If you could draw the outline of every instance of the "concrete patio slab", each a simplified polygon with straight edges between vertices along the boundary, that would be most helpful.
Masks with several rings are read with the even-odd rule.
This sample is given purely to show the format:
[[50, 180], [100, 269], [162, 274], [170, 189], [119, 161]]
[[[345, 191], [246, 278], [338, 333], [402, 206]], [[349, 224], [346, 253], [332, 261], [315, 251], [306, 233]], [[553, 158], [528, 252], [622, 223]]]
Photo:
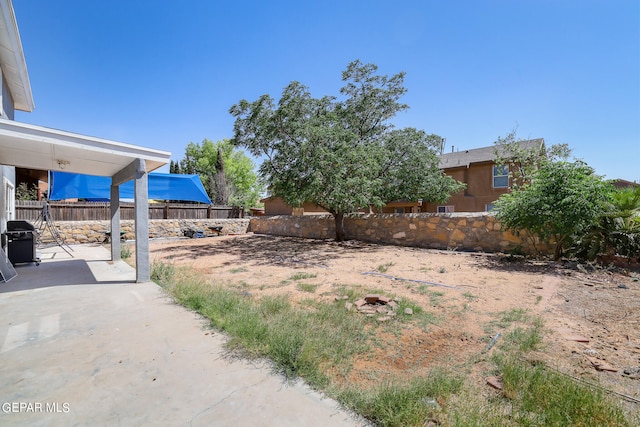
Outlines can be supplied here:
[[111, 425], [132, 426], [144, 425], [171, 426], [365, 426], [366, 422], [339, 408], [336, 402], [311, 390], [302, 383], [288, 384], [280, 377], [272, 374], [267, 364], [231, 359], [225, 356], [224, 336], [206, 329], [202, 318], [173, 303], [155, 283], [134, 284], [135, 271], [123, 262], [108, 263], [109, 252], [101, 246], [73, 246], [73, 259], [57, 247], [42, 251], [43, 264], [17, 266], [18, 277], [0, 286], [0, 425], [25, 426]]

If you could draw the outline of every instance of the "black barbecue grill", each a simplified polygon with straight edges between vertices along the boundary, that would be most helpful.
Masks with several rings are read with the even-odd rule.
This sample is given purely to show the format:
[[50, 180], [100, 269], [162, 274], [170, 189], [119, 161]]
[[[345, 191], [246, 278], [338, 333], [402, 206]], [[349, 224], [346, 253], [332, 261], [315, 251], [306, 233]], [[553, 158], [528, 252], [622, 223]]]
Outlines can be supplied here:
[[18, 220], [8, 221], [6, 234], [7, 238], [7, 254], [9, 259], [12, 264], [25, 263], [30, 263], [35, 262], [37, 266], [41, 262], [36, 253], [37, 235], [34, 225], [26, 221]]

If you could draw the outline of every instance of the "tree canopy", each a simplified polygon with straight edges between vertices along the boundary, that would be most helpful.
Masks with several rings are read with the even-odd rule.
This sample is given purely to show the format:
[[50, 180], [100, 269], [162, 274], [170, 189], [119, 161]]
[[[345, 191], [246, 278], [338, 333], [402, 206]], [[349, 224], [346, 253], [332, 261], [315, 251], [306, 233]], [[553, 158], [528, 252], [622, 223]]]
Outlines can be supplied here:
[[198, 174], [207, 193], [216, 204], [236, 206], [247, 208], [255, 205], [263, 191], [263, 186], [256, 173], [253, 161], [241, 150], [234, 147], [228, 139], [215, 142], [205, 139], [199, 144], [191, 142], [186, 146], [184, 159], [170, 165], [170, 173]]
[[341, 97], [327, 96], [314, 98], [307, 87], [295, 81], [286, 86], [277, 105], [270, 95], [263, 95], [253, 102], [243, 100], [231, 107], [230, 112], [235, 118], [233, 144], [246, 147], [253, 155], [265, 158], [259, 170], [269, 187], [271, 194], [280, 197], [291, 206], [298, 207], [305, 202], [311, 202], [325, 209], [336, 218], [336, 240], [345, 239], [342, 221], [345, 214], [403, 199], [445, 202], [453, 192], [459, 191], [463, 185], [443, 173], [438, 167], [439, 137], [414, 128], [395, 129], [390, 121], [397, 113], [409, 108], [398, 100], [405, 94], [404, 73], [399, 73], [390, 77], [376, 74], [377, 65], [353, 61], [341, 75], [345, 84], [340, 90]]

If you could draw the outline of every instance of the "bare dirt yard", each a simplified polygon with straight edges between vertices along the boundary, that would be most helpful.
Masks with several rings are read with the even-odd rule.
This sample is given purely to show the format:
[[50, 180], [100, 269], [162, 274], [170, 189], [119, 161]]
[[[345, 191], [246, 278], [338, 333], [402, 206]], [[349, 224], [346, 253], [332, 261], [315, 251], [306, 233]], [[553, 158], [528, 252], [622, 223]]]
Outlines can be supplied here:
[[[498, 348], [508, 329], [538, 316], [544, 320], [544, 343], [542, 349], [527, 356], [544, 362], [550, 367], [620, 394], [640, 400], [640, 271], [597, 267], [570, 262], [558, 263], [520, 259], [505, 255], [432, 250], [406, 247], [384, 246], [352, 241], [340, 243], [325, 241], [255, 235], [151, 241], [151, 259], [188, 267], [201, 273], [213, 283], [233, 287], [254, 297], [270, 294], [287, 294], [295, 304], [314, 299], [320, 301], [341, 298], [345, 289], [355, 289], [361, 297], [371, 294], [410, 300], [433, 316], [427, 327], [405, 327], [402, 333], [381, 337], [374, 357], [364, 357], [354, 363], [354, 367], [343, 380], [365, 386], [388, 375], [416, 375], [435, 366], [471, 366], [469, 380], [477, 382], [479, 389], [489, 393], [486, 383], [490, 368], [486, 355], [489, 342], [500, 332], [493, 351]], [[501, 320], [513, 314], [516, 322], [501, 326]], [[385, 317], [385, 321], [394, 322], [384, 313], [368, 315]], [[345, 310], [355, 302], [346, 299]]]

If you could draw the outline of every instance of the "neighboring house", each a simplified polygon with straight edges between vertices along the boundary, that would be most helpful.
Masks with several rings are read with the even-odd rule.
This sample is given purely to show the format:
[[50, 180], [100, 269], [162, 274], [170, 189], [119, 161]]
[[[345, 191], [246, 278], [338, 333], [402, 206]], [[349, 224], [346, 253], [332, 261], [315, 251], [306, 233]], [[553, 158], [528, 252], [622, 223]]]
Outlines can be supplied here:
[[[492, 210], [494, 202], [503, 194], [509, 191], [511, 184], [507, 167], [495, 165], [495, 155], [496, 145], [491, 146], [449, 153], [440, 156], [440, 168], [446, 174], [461, 182], [466, 183], [466, 189], [452, 196], [446, 203], [440, 204], [417, 201], [396, 201], [389, 203], [379, 210], [373, 208], [371, 212], [386, 213], [402, 213], [435, 212], [443, 213], [456, 212], [479, 212]], [[274, 196], [261, 200], [265, 206], [265, 215], [301, 215], [323, 213], [328, 212], [310, 203], [305, 203], [301, 209], [295, 209], [285, 203], [281, 198]], [[544, 140], [541, 138], [519, 142], [520, 147], [527, 150], [544, 148]]]
[[[304, 203], [301, 208], [294, 208], [286, 203], [281, 197], [272, 196], [259, 201], [264, 204], [264, 215], [270, 216], [273, 215], [306, 215], [327, 214], [328, 212], [324, 209], [311, 203]], [[422, 205], [421, 201], [414, 202], [412, 201], [395, 201], [387, 204], [380, 209], [371, 208], [371, 212], [376, 213], [418, 213]]]
[[633, 182], [621, 179], [615, 179], [611, 182], [616, 189], [633, 188], [640, 186], [637, 182], [633, 181]]
[[16, 182], [17, 186], [24, 185], [30, 190], [36, 189], [36, 196], [37, 200], [42, 200], [48, 189], [48, 175], [47, 171], [20, 168], [16, 168]]
[[372, 212], [377, 213], [417, 213], [421, 212], [422, 205], [422, 201], [414, 201], [401, 200], [388, 203], [380, 209], [372, 208]]
[[[509, 191], [511, 185], [508, 168], [504, 166], [496, 166], [495, 161], [495, 155], [496, 145], [487, 147], [447, 153], [440, 156], [440, 168], [446, 174], [461, 182], [466, 184], [465, 190], [452, 195], [447, 202], [442, 204], [430, 203], [423, 203], [422, 212], [437, 212], [441, 213], [454, 212], [479, 212], [492, 210], [494, 202], [503, 194]], [[541, 138], [519, 142], [520, 147], [527, 150], [544, 148], [544, 140]]]
[[277, 215], [298, 215], [321, 214], [329, 213], [326, 210], [311, 203], [304, 203], [301, 208], [294, 208], [286, 203], [282, 198], [274, 196], [270, 196], [259, 201], [264, 204], [264, 215], [270, 216]]
[[[1, 80], [0, 105], [0, 186], [0, 232], [6, 232], [6, 222], [15, 218], [16, 177], [23, 171], [41, 171], [56, 170], [109, 177], [111, 204], [110, 231], [119, 235], [120, 225], [119, 195], [121, 184], [134, 180], [135, 219], [136, 281], [141, 282], [150, 280], [150, 269], [148, 239], [148, 173], [168, 163], [171, 153], [114, 141], [14, 121], [14, 110], [29, 112], [35, 109], [24, 55], [13, 6], [10, 0], [0, 0], [0, 76]], [[120, 239], [111, 239], [111, 260], [120, 260]], [[2, 245], [6, 250], [4, 237]]]

